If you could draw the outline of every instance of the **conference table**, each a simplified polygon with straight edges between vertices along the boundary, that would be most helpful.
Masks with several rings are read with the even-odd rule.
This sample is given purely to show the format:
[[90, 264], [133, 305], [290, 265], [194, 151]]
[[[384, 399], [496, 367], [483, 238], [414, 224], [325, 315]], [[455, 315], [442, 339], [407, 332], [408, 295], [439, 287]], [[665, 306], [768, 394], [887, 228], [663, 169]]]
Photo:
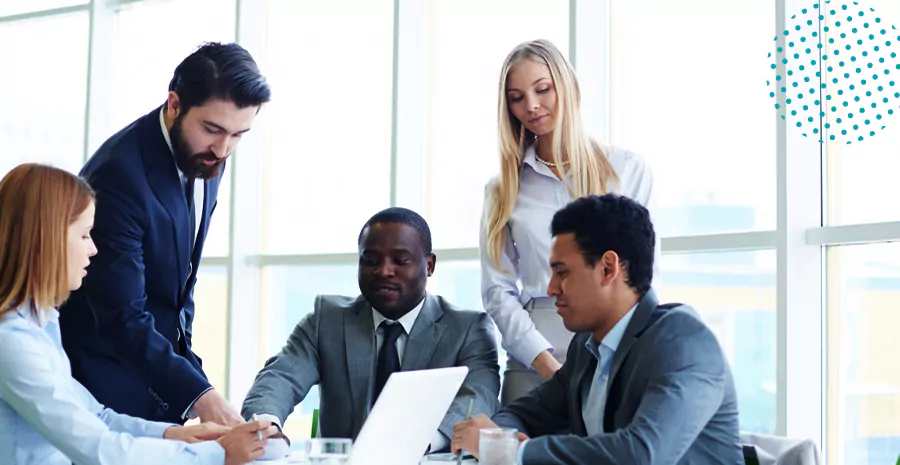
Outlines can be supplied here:
[[[305, 465], [309, 463], [306, 457], [306, 453], [303, 451], [294, 451], [287, 457], [283, 459], [269, 460], [258, 460], [252, 463], [260, 465]], [[457, 464], [455, 460], [435, 460], [435, 457], [424, 456], [420, 462], [420, 465], [435, 465], [440, 464], [453, 465]], [[474, 465], [478, 463], [477, 460], [471, 459], [462, 460], [463, 465]], [[404, 464], [396, 464], [400, 465]]]

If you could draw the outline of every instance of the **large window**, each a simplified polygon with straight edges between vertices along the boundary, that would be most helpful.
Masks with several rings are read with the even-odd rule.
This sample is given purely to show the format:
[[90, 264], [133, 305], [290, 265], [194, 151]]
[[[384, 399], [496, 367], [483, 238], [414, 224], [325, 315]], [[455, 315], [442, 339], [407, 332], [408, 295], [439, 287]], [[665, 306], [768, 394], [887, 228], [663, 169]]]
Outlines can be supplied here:
[[262, 175], [263, 250], [269, 254], [355, 252], [358, 230], [373, 213], [390, 206], [393, 2], [389, 0], [319, 1], [268, 0], [267, 4], [266, 41], [266, 61], [271, 65], [265, 71], [273, 89], [273, 102], [265, 108], [268, 124]]
[[[82, 167], [84, 149], [85, 117], [89, 16], [83, 12], [5, 23], [0, 21], [0, 43], [5, 44], [3, 61], [7, 64], [0, 78], [0, 100], [4, 103], [0, 113], [0, 178], [17, 165], [24, 162], [42, 162], [76, 172]], [[65, 38], [61, 40], [46, 40], [56, 36]], [[25, 48], [14, 44], [29, 44]]]
[[[498, 171], [497, 92], [502, 60], [515, 45], [532, 38], [550, 39], [575, 65], [582, 92], [582, 106], [596, 138], [642, 155], [654, 173], [656, 231], [664, 247], [658, 291], [662, 301], [690, 303], [716, 335], [735, 376], [742, 430], [812, 438], [824, 449], [829, 465], [894, 463], [900, 453], [900, 373], [890, 354], [900, 353], [895, 288], [900, 290], [900, 215], [892, 200], [900, 194], [893, 177], [900, 164], [892, 155], [900, 141], [900, 59], [890, 53], [900, 45], [900, 4], [894, 0], [807, 2], [798, 1], [668, 0], [421, 0], [259, 0], [38, 0], [0, 2], [0, 38], [13, 71], [0, 74], [0, 176], [22, 162], [45, 162], [75, 172], [103, 140], [163, 103], [175, 66], [203, 41], [238, 41], [254, 54], [274, 93], [227, 166], [195, 294], [194, 345], [212, 382], [239, 405], [260, 367], [278, 351], [319, 294], [357, 295], [356, 237], [366, 218], [392, 204], [417, 208], [430, 222], [439, 263], [427, 289], [463, 308], [481, 310], [478, 234], [485, 182]], [[830, 140], [847, 110], [820, 102], [822, 143], [777, 117], [792, 110], [771, 84], [777, 65], [777, 42], [823, 42], [819, 67], [804, 75], [836, 99], [853, 91], [836, 57], [864, 44], [873, 49], [879, 39], [880, 55], [857, 55], [860, 71], [880, 67], [879, 84], [888, 91], [876, 103], [883, 118], [852, 118], [859, 127], [873, 126], [863, 141]], [[284, 425], [291, 438], [306, 438], [319, 396], [315, 388]], [[799, 20], [810, 30], [793, 29]]]
[[[897, 364], [883, 358], [887, 355], [900, 353], [900, 341], [893, 330], [900, 322], [896, 296], [900, 295], [900, 247], [895, 243], [827, 247], [825, 275], [827, 286], [824, 312], [827, 324], [825, 352], [827, 366], [826, 391], [826, 451], [829, 464], [852, 465], [895, 463], [900, 455], [900, 371]], [[831, 60], [825, 74], [830, 100], [824, 109], [837, 140], [825, 139], [825, 224], [840, 226], [900, 220], [900, 215], [890, 202], [900, 191], [890, 174], [900, 169], [897, 158], [891, 155], [900, 140], [900, 120], [897, 116], [900, 60], [896, 59], [896, 45], [900, 40], [896, 25], [900, 25], [900, 4], [892, 1], [871, 0], [866, 2], [830, 2], [823, 12], [824, 52]]]
[[219, 389], [224, 389], [227, 372], [226, 356], [228, 345], [227, 323], [228, 319], [227, 292], [227, 270], [224, 266], [207, 266], [199, 268], [196, 286], [194, 291], [195, 315], [192, 327], [192, 349], [202, 360], [203, 368], [211, 384]]
[[610, 115], [611, 143], [636, 152], [650, 163], [653, 173], [657, 204], [656, 221], [660, 235], [671, 236], [772, 229], [775, 225], [775, 128], [772, 102], [766, 100], [765, 81], [770, 78], [766, 56], [775, 26], [774, 1], [727, 1], [612, 0], [611, 4]]
[[900, 245], [894, 243], [830, 248], [828, 254], [829, 283], [827, 300], [828, 332], [827, 358], [829, 374], [827, 384], [828, 451], [829, 463], [855, 465], [893, 463], [900, 454], [900, 377], [900, 366], [891, 358], [900, 352], [900, 340], [895, 333], [900, 324], [897, 301], [900, 296]]
[[551, 40], [564, 54], [568, 54], [568, 26], [569, 2], [564, 0], [510, 0], [496, 1], [462, 0], [458, 1], [432, 0], [429, 4], [430, 45], [428, 59], [428, 122], [426, 186], [426, 213], [433, 232], [435, 246], [443, 248], [477, 247], [484, 187], [489, 178], [499, 173], [499, 155], [497, 137], [497, 107], [499, 78], [504, 58], [518, 43], [539, 38]]
[[89, 0], [41, 0], [19, 1], [13, 1], [11, 0], [0, 3], [0, 17], [10, 15], [20, 15], [46, 10], [70, 7], [87, 4]]

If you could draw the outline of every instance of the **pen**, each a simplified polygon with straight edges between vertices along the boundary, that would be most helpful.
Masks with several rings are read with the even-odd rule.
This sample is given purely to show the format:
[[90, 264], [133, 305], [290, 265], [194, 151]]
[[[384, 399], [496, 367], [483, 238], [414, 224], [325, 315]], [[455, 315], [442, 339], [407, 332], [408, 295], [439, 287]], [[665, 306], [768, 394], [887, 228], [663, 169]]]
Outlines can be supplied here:
[[[258, 441], [262, 442], [262, 435], [260, 430], [257, 430], [257, 433]], [[255, 412], [252, 416], [252, 421], [256, 422], [258, 419], [257, 413], [256, 415]]]
[[[466, 416], [465, 420], [466, 419], [467, 420], [471, 419], [471, 415], [474, 402], [474, 398], [473, 396], [470, 400]], [[459, 455], [457, 458], [457, 465], [461, 465], [463, 458], [463, 452], [461, 449]]]

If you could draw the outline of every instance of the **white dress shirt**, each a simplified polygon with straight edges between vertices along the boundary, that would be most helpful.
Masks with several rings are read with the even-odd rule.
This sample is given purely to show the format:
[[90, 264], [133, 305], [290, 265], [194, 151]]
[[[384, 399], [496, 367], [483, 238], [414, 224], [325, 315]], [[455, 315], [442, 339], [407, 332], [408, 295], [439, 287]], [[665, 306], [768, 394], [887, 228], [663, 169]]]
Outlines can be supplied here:
[[0, 316], [0, 463], [20, 465], [69, 465], [73, 462], [82, 465], [157, 464], [178, 465], [185, 464], [222, 465], [225, 459], [225, 452], [217, 442], [210, 441], [192, 444], [161, 439], [166, 429], [175, 425], [148, 421], [117, 413], [101, 405], [71, 374], [70, 362], [62, 348], [57, 310], [42, 311], [43, 318], [36, 318], [27, 307]]
[[[414, 324], [424, 305], [424, 298], [418, 305], [405, 315], [395, 322], [401, 324], [405, 331], [399, 336], [395, 344], [402, 367], [406, 344], [409, 335], [412, 330]], [[393, 321], [386, 319], [383, 315], [373, 308], [372, 311], [375, 330], [376, 349], [375, 354], [377, 364], [377, 355], [380, 351], [384, 340], [384, 329], [380, 325], [384, 320]]]
[[[485, 203], [481, 226], [480, 245], [482, 280], [482, 300], [485, 309], [494, 321], [502, 335], [502, 348], [528, 367], [544, 349], [553, 352], [554, 348], [536, 328], [524, 306], [533, 298], [546, 297], [550, 278], [549, 255], [552, 238], [550, 228], [553, 215], [573, 200], [565, 184], [555, 176], [550, 169], [536, 160], [537, 155], [533, 146], [527, 149], [521, 173], [517, 204], [507, 224], [506, 242], [500, 257], [502, 270], [496, 267], [488, 254], [487, 233], [487, 217], [489, 210], [489, 198], [498, 178], [492, 179], [486, 187]], [[618, 185], [609, 186], [610, 191], [629, 197], [648, 208], [653, 215], [653, 175], [648, 165], [638, 154], [615, 147], [603, 147], [619, 180]], [[659, 241], [657, 237], [656, 250], [656, 263], [659, 259]], [[659, 264], [654, 264], [654, 275]]]

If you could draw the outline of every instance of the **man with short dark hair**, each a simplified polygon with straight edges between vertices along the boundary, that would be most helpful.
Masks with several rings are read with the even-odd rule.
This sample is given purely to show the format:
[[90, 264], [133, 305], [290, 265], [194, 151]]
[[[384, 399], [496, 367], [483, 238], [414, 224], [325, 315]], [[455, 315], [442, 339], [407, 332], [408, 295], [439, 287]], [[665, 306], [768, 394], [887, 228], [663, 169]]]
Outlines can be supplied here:
[[493, 323], [486, 313], [459, 309], [440, 297], [426, 293], [427, 278], [434, 272], [436, 257], [432, 251], [430, 230], [424, 219], [414, 212], [401, 208], [390, 208], [375, 215], [363, 226], [358, 239], [359, 264], [358, 268], [359, 298], [318, 295], [312, 312], [299, 322], [281, 352], [269, 360], [257, 377], [244, 402], [242, 412], [246, 419], [255, 414], [280, 426], [314, 385], [320, 384], [320, 434], [324, 437], [356, 438], [389, 376], [394, 372], [463, 366], [468, 367], [468, 374], [429, 446], [432, 452], [447, 449], [453, 425], [465, 418], [470, 399], [475, 400], [471, 412], [492, 415], [499, 406], [499, 366]]
[[647, 209], [627, 197], [609, 194], [577, 199], [555, 214], [551, 227], [553, 239], [550, 256], [551, 276], [547, 294], [556, 297], [556, 305], [567, 329], [577, 333], [569, 347], [565, 364], [557, 373], [526, 396], [505, 407], [492, 420], [483, 415], [455, 425], [451, 450], [478, 453], [479, 430], [496, 426], [514, 428], [521, 434], [517, 463], [529, 465], [546, 464], [685, 464], [690, 463], [743, 464], [739, 435], [737, 398], [730, 368], [714, 335], [688, 306], [678, 304], [660, 305], [651, 287], [655, 236]]
[[149, 420], [180, 423], [199, 415], [200, 419], [233, 426], [243, 421], [236, 410], [211, 386], [191, 345], [194, 314], [193, 291], [199, 264], [226, 161], [264, 103], [270, 101], [270, 89], [250, 54], [237, 44], [205, 43], [181, 62], [175, 70], [165, 103], [118, 132], [103, 144], [80, 172], [97, 193], [94, 239], [99, 252], [89, 268], [82, 288], [61, 308], [62, 341], [72, 366], [72, 373], [101, 403], [119, 412]]

